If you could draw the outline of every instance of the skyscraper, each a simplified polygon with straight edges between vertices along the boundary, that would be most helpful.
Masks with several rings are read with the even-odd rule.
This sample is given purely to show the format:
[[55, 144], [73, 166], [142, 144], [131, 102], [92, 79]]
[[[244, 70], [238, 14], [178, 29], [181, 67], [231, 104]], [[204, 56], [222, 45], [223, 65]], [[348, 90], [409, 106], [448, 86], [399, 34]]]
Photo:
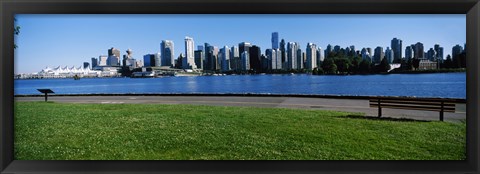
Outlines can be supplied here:
[[230, 70], [230, 50], [228, 46], [224, 46], [220, 51], [219, 58], [221, 54], [221, 68], [222, 72], [225, 72]]
[[250, 65], [249, 60], [250, 60], [248, 51], [244, 51], [243, 53], [242, 51], [241, 58], [241, 69], [242, 71], [246, 71], [250, 70]]
[[92, 69], [98, 66], [98, 59], [93, 57], [94, 58], [91, 58]]
[[113, 47], [112, 48], [108, 50], [108, 54], [107, 63], [108, 66], [120, 66], [120, 51], [117, 49]]
[[296, 52], [297, 56], [296, 59], [297, 57], [296, 61], [297, 61], [296, 65], [296, 69], [298, 69], [299, 70], [304, 68], [304, 58], [303, 53], [298, 42], [296, 42], [297, 49]]
[[278, 49], [279, 47], [279, 36], [278, 32], [274, 32], [273, 31], [271, 40], [272, 44], [272, 49]]
[[233, 70], [237, 71], [241, 69], [241, 60], [239, 51], [239, 47], [238, 46], [234, 46], [231, 48], [230, 59], [230, 68]]
[[284, 63], [285, 65], [286, 59], [286, 47], [285, 49], [286, 44], [284, 40], [283, 38], [280, 43], [281, 60], [280, 64], [283, 66], [279, 69], [281, 69], [285, 67]]
[[396, 61], [400, 62], [400, 61], [402, 58], [402, 40], [395, 38], [393, 38], [391, 42], [391, 49], [392, 49], [394, 54], [392, 55], [394, 55], [393, 59]]
[[332, 46], [329, 44], [328, 44], [326, 49], [325, 52], [325, 56], [323, 57], [328, 58], [330, 54], [333, 50], [332, 51]]
[[204, 61], [204, 57], [203, 50], [196, 50], [194, 54], [195, 54], [195, 63], [198, 69], [204, 69], [203, 63]]
[[161, 54], [160, 53], [156, 53], [155, 55], [154, 53], [154, 58], [155, 62], [154, 60], [155, 66], [160, 67], [161, 65]]
[[436, 61], [436, 50], [435, 52], [434, 48], [430, 48], [427, 52], [427, 54], [426, 58], [431, 61]]
[[424, 47], [422, 43], [418, 42], [415, 44], [414, 51], [414, 58], [420, 59], [418, 58], [424, 58]]
[[248, 53], [249, 51], [249, 56], [250, 60], [249, 65], [250, 63], [250, 69], [252, 69], [257, 72], [260, 72], [262, 70], [261, 57], [261, 50], [259, 46], [254, 45], [250, 47]]
[[405, 58], [407, 61], [413, 58], [414, 56], [414, 52], [411, 46], [407, 46], [405, 49]]
[[268, 61], [269, 59], [269, 64], [268, 69], [273, 70], [279, 69], [277, 67], [277, 52], [278, 48], [277, 50], [273, 49], [266, 49], [266, 53], [265, 53], [267, 57]]
[[324, 59], [324, 54], [321, 47], [318, 47], [316, 53], [316, 59], [317, 57], [316, 66], [319, 67], [320, 67], [322, 61], [323, 63]]
[[394, 55], [394, 51], [388, 47], [387, 48], [385, 51], [385, 58], [386, 58], [388, 63], [390, 64], [393, 63]]
[[87, 69], [86, 68], [90, 69], [90, 65], [89, 62], [84, 62], [83, 65], [83, 69]]
[[[151, 67], [155, 66], [155, 55], [153, 54], [147, 54], [145, 55], [144, 55], [143, 59], [143, 63], [145, 67]], [[131, 66], [130, 64], [129, 66]]]
[[306, 67], [304, 67], [308, 70], [312, 70], [317, 67], [317, 50], [316, 45], [312, 43], [308, 43], [306, 49]]
[[174, 49], [174, 45], [173, 41], [169, 40], [162, 40], [160, 48], [161, 56], [161, 66], [168, 66], [173, 67], [175, 66]]
[[439, 61], [441, 63], [442, 63], [444, 58], [443, 53], [443, 47], [439, 47], [441, 46], [439, 44], [435, 44], [434, 47], [435, 53], [436, 51], [435, 59]]
[[457, 46], [456, 44], [453, 48], [452, 46], [452, 58], [453, 60], [457, 59], [459, 55], [463, 52], [463, 50], [462, 46], [461, 46], [457, 44]]
[[99, 58], [99, 64], [97, 65], [102, 66], [107, 66], [107, 56], [105, 55], [100, 55]]
[[296, 66], [297, 60], [297, 46], [295, 42], [288, 42], [287, 45], [287, 54], [286, 58], [287, 66], [286, 68], [287, 70], [296, 69], [297, 65]]
[[374, 53], [374, 60], [372, 60], [376, 63], [380, 63], [384, 57], [384, 55], [383, 48], [379, 46], [375, 48]]
[[185, 39], [185, 56], [183, 60], [182, 61], [182, 68], [185, 69], [195, 69], [197, 68], [195, 64], [194, 46], [194, 42], [193, 38], [186, 36]]

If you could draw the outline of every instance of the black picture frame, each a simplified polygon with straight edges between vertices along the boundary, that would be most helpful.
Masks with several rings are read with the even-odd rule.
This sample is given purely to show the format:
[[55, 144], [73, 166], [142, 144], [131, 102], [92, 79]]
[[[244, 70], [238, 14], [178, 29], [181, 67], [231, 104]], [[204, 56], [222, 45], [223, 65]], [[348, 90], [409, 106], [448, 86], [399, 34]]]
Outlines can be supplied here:
[[[88, 0], [46, 0], [42, 1], [26, 0], [4, 0], [0, 2], [1, 25], [0, 94], [1, 98], [0, 103], [0, 173], [129, 173], [275, 173], [425, 173], [479, 173], [479, 136], [478, 132], [479, 122], [478, 116], [479, 98], [479, 84], [480, 64], [479, 60], [480, 24], [480, 4], [478, 0], [260, 0], [256, 1], [250, 0], [155, 0], [151, 1], [143, 0], [102, 0], [98, 1]], [[466, 14], [467, 26], [467, 122], [467, 159], [463, 161], [18, 161], [14, 160], [14, 91], [14, 36], [13, 27], [15, 14], [159, 14], [167, 14]]]

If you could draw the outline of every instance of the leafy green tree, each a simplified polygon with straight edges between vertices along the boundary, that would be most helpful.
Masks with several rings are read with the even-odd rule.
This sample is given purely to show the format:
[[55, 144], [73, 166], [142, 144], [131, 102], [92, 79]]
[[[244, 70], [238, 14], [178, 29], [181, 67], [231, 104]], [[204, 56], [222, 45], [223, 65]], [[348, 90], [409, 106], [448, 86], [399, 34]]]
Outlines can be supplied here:
[[412, 65], [415, 69], [415, 70], [419, 68], [420, 60], [416, 58], [415, 57], [412, 61]]
[[359, 73], [361, 74], [365, 74], [372, 73], [371, 70], [372, 72], [371, 67], [371, 62], [369, 60], [365, 59], [366, 60], [362, 60], [359, 65]]
[[[21, 27], [17, 25], [14, 27], [14, 33], [15, 35], [19, 35], [20, 31], [20, 29]], [[15, 43], [14, 46], [15, 50], [17, 47], [17, 46]], [[17, 21], [15, 17], [14, 19], [15, 23]]]
[[337, 70], [337, 67], [335, 63], [333, 58], [328, 58], [326, 59], [325, 59], [322, 65], [322, 67], [325, 73], [328, 74], [336, 74]]
[[384, 73], [388, 72], [388, 69], [389, 71], [391, 67], [388, 62], [387, 59], [384, 58], [378, 66], [378, 70], [380, 73]]
[[340, 73], [345, 74], [343, 73], [347, 73], [349, 72], [349, 68], [351, 65], [351, 63], [349, 59], [343, 58], [338, 58], [340, 59], [335, 59], [335, 61], [334, 61], [337, 67], [337, 69]]

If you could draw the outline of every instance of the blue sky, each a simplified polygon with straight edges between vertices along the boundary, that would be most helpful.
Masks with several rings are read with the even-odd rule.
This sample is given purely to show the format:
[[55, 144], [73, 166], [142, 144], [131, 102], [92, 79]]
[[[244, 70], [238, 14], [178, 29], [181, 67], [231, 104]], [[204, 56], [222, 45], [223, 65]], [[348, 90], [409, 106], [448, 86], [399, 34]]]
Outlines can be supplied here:
[[287, 42], [299, 42], [303, 51], [309, 41], [325, 49], [328, 44], [339, 45], [343, 48], [354, 44], [357, 50], [366, 47], [374, 48], [378, 46], [389, 47], [392, 38], [396, 37], [403, 40], [403, 52], [406, 46], [419, 42], [424, 43], [425, 51], [437, 43], [444, 47], [444, 56], [451, 53], [451, 48], [457, 44], [463, 45], [466, 41], [466, 18], [464, 14], [446, 15], [325, 15], [321, 14], [307, 15], [303, 14], [299, 15], [225, 15], [221, 14], [211, 15], [172, 15], [168, 14], [150, 15], [68, 15], [22, 14], [16, 16], [17, 24], [21, 26], [20, 35], [16, 36], [16, 43], [18, 47], [15, 51], [15, 73], [30, 73], [39, 71], [46, 66], [55, 67], [59, 65], [64, 66], [79, 66], [86, 62], [90, 62], [92, 57], [96, 57], [107, 54], [107, 50], [112, 47], [120, 49], [122, 56], [128, 48], [133, 49], [133, 57], [137, 59], [143, 59], [143, 55], [160, 52], [160, 41], [165, 40], [173, 40], [175, 47], [175, 58], [184, 51], [184, 36], [194, 37], [195, 45], [202, 45], [207, 42], [215, 46], [222, 47], [226, 45], [230, 47], [244, 41], [260, 46], [264, 54], [265, 49], [271, 48], [271, 32], [279, 32], [279, 37]]

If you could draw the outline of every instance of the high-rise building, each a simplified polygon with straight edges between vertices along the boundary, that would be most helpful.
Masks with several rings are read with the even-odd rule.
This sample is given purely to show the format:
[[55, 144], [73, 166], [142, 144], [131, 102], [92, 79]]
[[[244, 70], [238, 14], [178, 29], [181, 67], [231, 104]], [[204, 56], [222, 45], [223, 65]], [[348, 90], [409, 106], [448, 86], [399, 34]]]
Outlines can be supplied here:
[[334, 52], [339, 53], [341, 49], [342, 48], [338, 45], [335, 45], [333, 49]]
[[94, 58], [91, 58], [92, 69], [98, 66], [98, 59], [93, 57]]
[[187, 36], [186, 38], [185, 36], [185, 56], [183, 60], [182, 61], [182, 68], [185, 69], [195, 69], [197, 68], [195, 64], [194, 51], [194, 42], [193, 38]]
[[427, 54], [426, 58], [431, 61], [436, 61], [436, 50], [435, 52], [434, 48], [430, 48], [427, 52]]
[[325, 56], [323, 57], [328, 58], [330, 54], [333, 50], [332, 51], [332, 46], [329, 44], [328, 44], [326, 49], [325, 52]]
[[275, 51], [276, 55], [276, 62], [275, 60], [276, 64], [276, 69], [282, 69], [282, 60], [281, 62], [283, 54], [280, 49], [276, 49]]
[[107, 66], [107, 56], [105, 55], [100, 55], [99, 58], [99, 62], [98, 66]]
[[107, 66], [120, 66], [120, 51], [117, 49], [113, 47], [110, 49], [108, 49], [108, 55], [107, 62]]
[[457, 46], [456, 44], [453, 48], [452, 46], [452, 58], [453, 60], [457, 59], [459, 55], [463, 52], [463, 50], [462, 46], [461, 46], [457, 44]]
[[312, 70], [317, 67], [317, 49], [316, 45], [312, 43], [308, 43], [306, 49], [306, 67], [304, 67], [308, 70]]
[[316, 52], [316, 56], [317, 60], [316, 61], [316, 66], [319, 67], [321, 66], [321, 62], [325, 61], [324, 60], [324, 54], [321, 47], [318, 47]]
[[249, 60], [250, 60], [248, 51], [244, 51], [243, 53], [242, 51], [241, 58], [241, 69], [242, 71], [246, 71], [250, 70], [250, 65]]
[[394, 51], [388, 47], [387, 48], [385, 51], [385, 58], [386, 58], [388, 63], [390, 64], [393, 63], [394, 55]]
[[253, 45], [249, 48], [249, 56], [250, 60], [249, 65], [250, 63], [250, 69], [255, 70], [253, 71], [260, 72], [262, 70], [261, 57], [261, 50], [259, 46]]
[[132, 67], [132, 69], [135, 65], [135, 61], [132, 55], [133, 53], [134, 52], [130, 49], [128, 49], [126, 50], [127, 54], [123, 56], [123, 66], [126, 67]]
[[160, 53], [156, 53], [155, 55], [154, 53], [154, 58], [155, 62], [154, 60], [155, 66], [160, 67], [161, 65], [161, 54]]
[[161, 45], [160, 43], [161, 61], [161, 66], [168, 66], [173, 67], [175, 66], [174, 49], [174, 45], [173, 41], [169, 40], [162, 40]]
[[203, 63], [204, 61], [204, 57], [203, 50], [196, 50], [194, 54], [195, 54], [195, 63], [198, 69], [204, 69]]
[[277, 66], [276, 51], [275, 49], [266, 49], [265, 54], [266, 55], [268, 60], [269, 60], [269, 64], [268, 69], [273, 70], [277, 69], [276, 64]]
[[213, 46], [213, 56], [215, 64], [214, 67], [216, 68], [213, 70], [219, 70], [221, 69], [220, 60], [218, 58], [219, 52], [219, 48], [217, 46]]
[[147, 54], [143, 56], [143, 63], [145, 67], [151, 67], [155, 66], [155, 55], [153, 54]]
[[391, 49], [392, 49], [394, 53], [393, 55], [394, 55], [393, 59], [399, 62], [402, 58], [402, 40], [395, 38], [393, 38], [391, 42]]
[[238, 46], [234, 46], [231, 48], [230, 59], [230, 68], [233, 70], [237, 71], [241, 69], [241, 60], [239, 51], [239, 47]]
[[371, 55], [366, 48], [364, 48], [361, 50], [361, 54], [362, 60], [366, 60], [371, 62], [372, 61], [371, 57], [372, 59]]
[[405, 49], [405, 58], [407, 61], [413, 58], [414, 56], [414, 52], [412, 47], [411, 46], [407, 46]]
[[418, 58], [424, 58], [424, 48], [423, 43], [418, 42], [415, 44], [414, 51], [414, 58], [420, 59]]
[[245, 51], [247, 51], [248, 53], [250, 46], [251, 48], [252, 44], [247, 42], [242, 42], [240, 43], [239, 44], [239, 52], [242, 53]]
[[225, 72], [230, 70], [230, 48], [228, 46], [224, 46], [220, 51], [219, 57], [221, 57], [221, 68], [222, 72]]
[[304, 64], [305, 62], [304, 60], [305, 56], [304, 56], [302, 51], [298, 42], [296, 42], [297, 48], [297, 57], [296, 61], [297, 61], [296, 65], [296, 69], [298, 69], [299, 70], [304, 68]]
[[86, 68], [90, 69], [90, 65], [89, 62], [84, 62], [83, 64], [83, 68], [86, 69]]
[[374, 53], [374, 58], [373, 62], [376, 63], [380, 63], [384, 57], [384, 55], [383, 48], [379, 46], [375, 48]]
[[373, 55], [372, 48], [368, 47], [366, 48], [368, 53], [370, 56], [371, 57]]
[[213, 71], [216, 69], [216, 59], [214, 53], [214, 47], [209, 44], [210, 43], [205, 43], [205, 51], [204, 56], [205, 54], [204, 70], [208, 70]]
[[280, 64], [282, 65], [281, 69], [285, 67], [285, 65], [284, 65], [286, 61], [286, 47], [285, 49], [286, 44], [283, 38], [280, 43], [281, 60]]
[[278, 32], [274, 32], [273, 31], [271, 40], [272, 44], [272, 49], [278, 49], [279, 47], [279, 36]]
[[434, 47], [435, 53], [436, 51], [435, 59], [441, 63], [442, 63], [444, 58], [443, 54], [443, 50], [444, 50], [442, 46], [441, 48], [439, 44], [435, 44]]
[[297, 62], [297, 53], [296, 53], [298, 48], [295, 42], [288, 42], [287, 45], [287, 53], [286, 60], [287, 64], [286, 69], [289, 70], [294, 69], [298, 66], [296, 64]]

